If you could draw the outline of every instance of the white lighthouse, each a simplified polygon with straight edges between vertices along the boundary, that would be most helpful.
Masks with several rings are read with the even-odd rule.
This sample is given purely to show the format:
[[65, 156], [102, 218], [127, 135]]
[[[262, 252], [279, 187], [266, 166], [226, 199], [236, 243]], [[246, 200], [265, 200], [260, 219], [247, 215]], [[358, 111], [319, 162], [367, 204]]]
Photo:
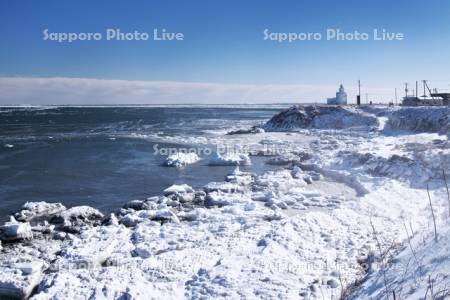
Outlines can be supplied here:
[[332, 105], [346, 105], [347, 103], [347, 95], [342, 84], [341, 84], [339, 88], [338, 92], [336, 92], [336, 97], [334, 98], [328, 98], [327, 100], [327, 104]]

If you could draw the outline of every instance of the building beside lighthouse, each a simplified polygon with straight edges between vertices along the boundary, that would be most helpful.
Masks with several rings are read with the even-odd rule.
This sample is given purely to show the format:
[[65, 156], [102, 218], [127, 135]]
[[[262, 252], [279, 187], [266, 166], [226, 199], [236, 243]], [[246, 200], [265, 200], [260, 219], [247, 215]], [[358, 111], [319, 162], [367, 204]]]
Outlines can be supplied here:
[[339, 88], [338, 92], [336, 92], [336, 97], [334, 98], [328, 98], [327, 100], [327, 104], [332, 105], [346, 105], [347, 103], [347, 94], [344, 89], [343, 85], [341, 84]]

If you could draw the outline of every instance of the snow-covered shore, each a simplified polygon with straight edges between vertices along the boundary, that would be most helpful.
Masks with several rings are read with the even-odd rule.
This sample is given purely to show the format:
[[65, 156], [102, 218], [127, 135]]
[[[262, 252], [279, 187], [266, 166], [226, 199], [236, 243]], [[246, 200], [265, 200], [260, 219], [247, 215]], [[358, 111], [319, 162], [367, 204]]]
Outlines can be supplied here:
[[[106, 216], [94, 208], [83, 206], [66, 209], [62, 204], [28, 203], [0, 231], [3, 247], [1, 251], [0, 294], [39, 299], [174, 299], [226, 298], [337, 299], [346, 293], [353, 299], [387, 299], [394, 293], [401, 299], [416, 299], [426, 292], [443, 293], [450, 283], [449, 268], [450, 263], [449, 224], [447, 194], [442, 177], [442, 170], [450, 170], [450, 144], [448, 140], [448, 108], [381, 108], [325, 107], [293, 107], [275, 116], [256, 134], [232, 135], [231, 141], [261, 147], [261, 156], [269, 143], [274, 147], [282, 147], [283, 153], [271, 158], [268, 162], [278, 166], [273, 170], [258, 174], [242, 172], [237, 166], [222, 182], [212, 182], [197, 191], [186, 185], [174, 185], [166, 189], [162, 195], [128, 202], [117, 213]], [[429, 237], [434, 228], [426, 187], [428, 183], [439, 234], [438, 242]], [[239, 165], [236, 160], [221, 157], [220, 164]], [[434, 290], [426, 291], [430, 283], [423, 278], [431, 278]], [[245, 163], [250, 161], [248, 156], [240, 156]], [[403, 276], [404, 272], [412, 272], [413, 276]]]

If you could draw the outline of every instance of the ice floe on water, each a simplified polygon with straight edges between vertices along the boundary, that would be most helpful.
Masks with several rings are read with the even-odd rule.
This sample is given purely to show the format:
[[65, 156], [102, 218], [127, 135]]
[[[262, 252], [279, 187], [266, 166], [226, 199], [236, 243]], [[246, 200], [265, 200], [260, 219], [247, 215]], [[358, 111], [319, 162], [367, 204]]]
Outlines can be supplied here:
[[164, 166], [172, 167], [176, 167], [180, 168], [190, 164], [192, 164], [200, 160], [200, 157], [195, 153], [189, 153], [177, 152], [177, 153], [169, 155], [164, 162]]
[[223, 154], [215, 152], [211, 157], [209, 163], [210, 166], [247, 166], [251, 164], [251, 160], [248, 154], [244, 153], [228, 152]]
[[[442, 172], [450, 169], [449, 143], [446, 135], [439, 135], [442, 112], [421, 107], [432, 125], [425, 128], [431, 133], [416, 133], [417, 127], [406, 121], [397, 122], [398, 116], [409, 116], [408, 110], [384, 108], [294, 107], [275, 116], [264, 126], [265, 132], [243, 132], [216, 139], [227, 143], [251, 144], [256, 147], [251, 154], [266, 158], [265, 162], [274, 167], [270, 170], [254, 173], [240, 170], [251, 163], [249, 152], [227, 152], [213, 155], [208, 165], [235, 166], [223, 181], [211, 182], [197, 189], [182, 183], [169, 186], [159, 195], [127, 202], [120, 210], [106, 216], [95, 208], [84, 206], [68, 208], [59, 203], [29, 202], [0, 228], [0, 298], [6, 295], [34, 299], [260, 299], [337, 299], [344, 297], [351, 299], [386, 299], [396, 293], [397, 299], [416, 299], [432, 294], [444, 300], [450, 284], [448, 201]], [[380, 127], [380, 115], [387, 118], [386, 124], [411, 131], [396, 134]], [[173, 165], [186, 165], [192, 158], [173, 156]], [[438, 239], [434, 240], [430, 201], [437, 225]], [[267, 145], [284, 151], [267, 151]], [[411, 113], [414, 117], [419, 108]]]

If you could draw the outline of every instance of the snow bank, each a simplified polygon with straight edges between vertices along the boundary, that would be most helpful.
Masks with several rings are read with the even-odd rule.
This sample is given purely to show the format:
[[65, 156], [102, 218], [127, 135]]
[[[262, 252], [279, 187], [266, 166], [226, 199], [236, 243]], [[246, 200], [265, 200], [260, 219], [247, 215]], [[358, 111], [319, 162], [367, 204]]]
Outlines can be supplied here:
[[266, 131], [276, 131], [293, 130], [303, 128], [332, 129], [343, 129], [357, 127], [363, 127], [378, 126], [378, 119], [372, 114], [367, 113], [355, 107], [345, 106], [294, 106], [286, 110], [281, 112], [270, 119], [263, 127]]
[[192, 164], [196, 162], [200, 159], [196, 153], [188, 153], [178, 152], [167, 157], [163, 164], [164, 166], [173, 167], [179, 167], [177, 168], [183, 167], [187, 165]]
[[244, 166], [252, 164], [250, 158], [248, 154], [241, 153], [227, 152], [229, 153], [222, 154], [214, 153], [210, 159], [209, 164], [207, 165], [214, 166]]
[[382, 267], [377, 270], [370, 273], [362, 285], [349, 299], [363, 299], [380, 300], [390, 298], [395, 293], [397, 299], [447, 299], [450, 295], [449, 286], [450, 254], [450, 228], [448, 224], [438, 228], [441, 234], [436, 242], [432, 233], [410, 233], [411, 242], [405, 242], [401, 250], [392, 260], [393, 262], [386, 267]]
[[432, 132], [450, 135], [450, 107], [442, 107], [406, 107], [396, 110], [389, 115], [387, 124], [389, 129], [406, 130], [416, 132]]

